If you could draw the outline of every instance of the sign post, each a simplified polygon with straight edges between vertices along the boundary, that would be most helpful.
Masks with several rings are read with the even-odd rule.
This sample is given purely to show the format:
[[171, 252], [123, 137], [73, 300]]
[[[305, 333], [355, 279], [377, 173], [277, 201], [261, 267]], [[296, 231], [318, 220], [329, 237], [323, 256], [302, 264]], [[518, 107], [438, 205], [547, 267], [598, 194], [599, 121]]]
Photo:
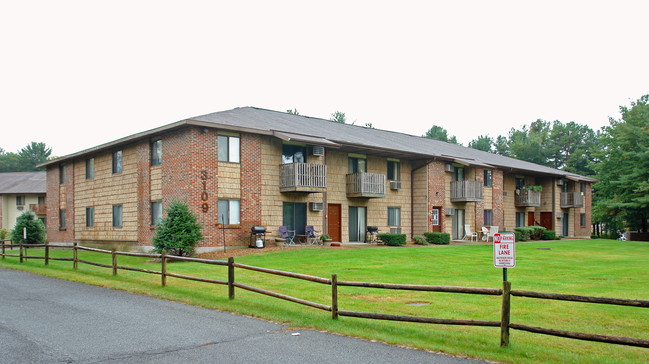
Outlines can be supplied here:
[[516, 263], [515, 256], [515, 233], [501, 233], [499, 234], [494, 234], [493, 246], [494, 248], [494, 267], [503, 268], [503, 281], [507, 281], [507, 268], [514, 268]]

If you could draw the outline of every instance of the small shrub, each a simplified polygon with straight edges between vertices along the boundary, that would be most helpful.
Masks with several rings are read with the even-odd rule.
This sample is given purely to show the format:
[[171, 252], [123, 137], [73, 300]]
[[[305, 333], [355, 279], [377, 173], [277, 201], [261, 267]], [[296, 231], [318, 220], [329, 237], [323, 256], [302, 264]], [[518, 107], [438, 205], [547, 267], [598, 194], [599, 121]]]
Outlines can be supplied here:
[[545, 230], [542, 235], [541, 240], [558, 240], [558, 237], [556, 236], [556, 232], [552, 230]]
[[546, 231], [546, 228], [542, 226], [531, 226], [532, 232], [531, 239], [534, 240], [541, 240], [542, 236], [544, 231]]
[[450, 234], [446, 233], [434, 232], [425, 232], [424, 235], [426, 238], [426, 240], [430, 243], [438, 245], [445, 245], [450, 244]]
[[421, 236], [414, 236], [413, 239], [415, 243], [415, 244], [424, 245], [429, 245], [428, 241], [423, 237]]
[[[45, 227], [42, 221], [38, 219], [34, 212], [30, 211], [26, 211], [17, 218], [15, 227], [11, 234], [13, 243], [18, 245], [21, 241], [26, 244], [44, 244], [46, 239]], [[26, 239], [23, 238], [23, 228], [27, 229]]]
[[532, 235], [533, 231], [530, 227], [518, 227], [514, 229], [515, 234], [517, 231], [520, 235], [520, 240], [518, 239], [518, 235], [516, 236], [516, 240], [519, 241], [525, 241], [530, 240]]
[[163, 218], [157, 227], [156, 235], [153, 238], [153, 243], [154, 251], [161, 253], [164, 249], [169, 255], [182, 256], [191, 256], [194, 252], [194, 248], [198, 241], [202, 240], [201, 226], [197, 221], [197, 217], [190, 211], [187, 205], [174, 201], [167, 210], [167, 216]]
[[10, 239], [10, 231], [4, 228], [0, 228], [0, 240]]
[[385, 244], [387, 245], [394, 246], [399, 246], [406, 245], [406, 234], [397, 234], [383, 233], [379, 233], [381, 234], [377, 234], [377, 238]]

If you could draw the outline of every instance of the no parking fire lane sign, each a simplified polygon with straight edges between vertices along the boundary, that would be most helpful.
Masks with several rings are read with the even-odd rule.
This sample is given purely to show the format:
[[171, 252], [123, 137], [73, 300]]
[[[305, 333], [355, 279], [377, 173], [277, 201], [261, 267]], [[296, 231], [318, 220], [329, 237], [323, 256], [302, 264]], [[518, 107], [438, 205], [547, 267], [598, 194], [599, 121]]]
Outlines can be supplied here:
[[493, 244], [494, 252], [494, 266], [500, 268], [511, 268], [515, 267], [516, 262], [515, 255], [515, 233], [501, 233], [499, 234], [494, 234]]

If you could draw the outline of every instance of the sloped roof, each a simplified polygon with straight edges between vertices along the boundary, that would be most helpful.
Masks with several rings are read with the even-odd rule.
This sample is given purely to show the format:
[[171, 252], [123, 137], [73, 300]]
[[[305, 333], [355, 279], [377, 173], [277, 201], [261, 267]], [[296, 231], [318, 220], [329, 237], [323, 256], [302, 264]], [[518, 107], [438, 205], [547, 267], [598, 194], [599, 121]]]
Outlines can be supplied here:
[[20, 172], [0, 173], [0, 194], [46, 194], [46, 172], [42, 172]]
[[242, 107], [194, 117], [151, 130], [120, 139], [106, 144], [44, 163], [38, 166], [47, 166], [129, 142], [173, 129], [189, 125], [217, 128], [275, 136], [284, 140], [292, 140], [346, 150], [351, 150], [401, 158], [429, 160], [438, 159], [479, 167], [493, 167], [513, 172], [517, 171], [561, 177], [584, 181], [595, 182], [595, 179], [528, 162], [433, 139], [396, 132], [339, 123], [328, 120], [252, 107]]

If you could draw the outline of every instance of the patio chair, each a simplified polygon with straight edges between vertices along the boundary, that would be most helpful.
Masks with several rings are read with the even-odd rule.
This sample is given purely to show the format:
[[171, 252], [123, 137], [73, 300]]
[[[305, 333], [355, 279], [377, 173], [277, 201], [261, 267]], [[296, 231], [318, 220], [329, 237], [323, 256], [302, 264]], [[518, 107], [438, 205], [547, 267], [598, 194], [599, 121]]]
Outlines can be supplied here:
[[309, 225], [305, 225], [305, 234], [307, 237], [307, 242], [311, 245], [315, 245], [320, 244], [320, 231], [315, 230], [313, 226]]
[[481, 229], [482, 235], [481, 240], [484, 241], [488, 241], [489, 237], [489, 230], [488, 228], [483, 226]]
[[464, 240], [474, 240], [474, 238], [477, 242], [477, 233], [471, 231], [470, 225], [466, 224], [465, 227], [465, 235], [463, 239]]
[[487, 241], [490, 241], [488, 240], [490, 237], [493, 243], [494, 235], [497, 234], [499, 231], [499, 226], [490, 226], [489, 233], [489, 235]]
[[295, 245], [295, 230], [288, 230], [286, 226], [279, 226], [280, 238], [285, 240], [285, 245]]

